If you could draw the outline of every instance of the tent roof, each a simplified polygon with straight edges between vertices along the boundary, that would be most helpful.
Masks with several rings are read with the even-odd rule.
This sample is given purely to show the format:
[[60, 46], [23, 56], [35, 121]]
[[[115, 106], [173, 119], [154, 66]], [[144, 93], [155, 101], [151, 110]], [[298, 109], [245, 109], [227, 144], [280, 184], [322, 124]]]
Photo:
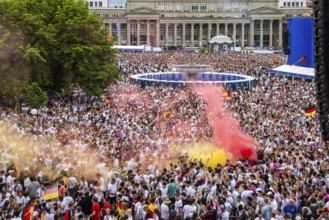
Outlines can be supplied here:
[[310, 79], [314, 80], [315, 78], [315, 72], [314, 68], [308, 68], [304, 67], [287, 65], [283, 65], [283, 66], [278, 67], [269, 71], [270, 72], [276, 74], [284, 75], [294, 77]]
[[229, 44], [233, 43], [230, 37], [223, 35], [216, 35], [218, 36], [214, 36], [210, 41], [211, 44], [216, 43], [221, 44], [225, 43]]

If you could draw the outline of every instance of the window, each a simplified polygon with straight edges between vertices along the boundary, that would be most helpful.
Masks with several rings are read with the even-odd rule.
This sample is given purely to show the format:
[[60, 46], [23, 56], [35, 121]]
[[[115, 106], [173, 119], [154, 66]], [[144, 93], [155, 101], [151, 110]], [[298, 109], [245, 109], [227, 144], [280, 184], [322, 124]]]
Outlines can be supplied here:
[[208, 8], [208, 12], [215, 12], [215, 5], [209, 5]]
[[90, 7], [93, 7], [93, 3], [94, 2], [90, 1]]
[[289, 3], [288, 1], [287, 6], [290, 7], [290, 2]]
[[192, 6], [192, 12], [198, 12], [198, 6]]
[[207, 10], [206, 6], [200, 6], [200, 11], [202, 12], [206, 12]]
[[97, 0], [95, 3], [95, 7], [97, 7]]
[[190, 12], [190, 9], [188, 5], [184, 5], [184, 12]]
[[173, 12], [173, 6], [174, 5], [170, 4], [168, 5], [167, 6], [167, 11], [169, 12]]
[[287, 3], [285, 2], [284, 1], [283, 7], [287, 7]]
[[175, 6], [175, 12], [181, 12], [182, 10], [182, 5], [178, 4]]
[[217, 6], [217, 12], [223, 12], [224, 11], [223, 6]]
[[295, 7], [295, 2], [292, 2], [292, 7]]
[[98, 6], [99, 4], [99, 7], [102, 7], [102, 2], [99, 2]]
[[161, 4], [158, 5], [158, 9], [160, 12], [164, 12], [165, 9], [165, 5]]
[[296, 7], [299, 7], [299, 2], [296, 2]]
[[301, 2], [301, 7], [304, 7], [303, 2]]

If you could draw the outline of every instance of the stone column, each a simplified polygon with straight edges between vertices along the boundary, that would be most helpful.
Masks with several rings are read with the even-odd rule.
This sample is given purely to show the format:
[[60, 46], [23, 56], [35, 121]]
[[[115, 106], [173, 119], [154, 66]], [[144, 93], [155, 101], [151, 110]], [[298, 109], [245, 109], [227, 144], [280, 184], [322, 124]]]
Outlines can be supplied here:
[[273, 20], [270, 20], [270, 24], [269, 35], [269, 47], [273, 47]]
[[207, 31], [208, 29], [207, 38], [207, 42], [208, 44], [211, 39], [211, 36], [212, 24], [208, 23], [208, 27]]
[[130, 46], [131, 44], [131, 25], [130, 21], [127, 21], [127, 26], [126, 30], [127, 36], [127, 45]]
[[160, 47], [160, 22], [158, 19], [156, 22], [156, 47]]
[[264, 31], [263, 30], [264, 24], [264, 20], [260, 20], [260, 48], [263, 48], [264, 46], [263, 41], [264, 37], [263, 33]]
[[219, 35], [219, 30], [220, 24], [216, 24], [216, 36]]
[[229, 24], [225, 23], [225, 28], [224, 35], [228, 36], [228, 25]]
[[282, 20], [279, 20], [279, 31], [278, 36], [279, 34], [278, 46], [281, 47], [282, 47]]
[[184, 22], [182, 25], [182, 47], [185, 48], [185, 44], [186, 34], [186, 25]]
[[237, 24], [233, 23], [233, 29], [232, 40], [235, 47], [236, 45], [236, 25]]
[[150, 40], [150, 20], [147, 20], [147, 46], [150, 46], [151, 45]]
[[241, 36], [240, 34], [241, 40], [241, 46], [240, 44], [241, 48], [244, 48], [244, 39], [245, 25], [243, 22], [241, 25]]
[[174, 27], [174, 37], [173, 35], [174, 46], [177, 47], [177, 25], [175, 22]]
[[117, 31], [118, 41], [118, 45], [121, 45], [122, 44], [121, 39], [122, 39], [121, 36], [122, 33], [121, 28], [121, 23], [117, 23], [119, 24], [115, 27], [119, 29]]
[[190, 33], [191, 31], [190, 36], [190, 46], [193, 47], [194, 45], [194, 25], [195, 24], [191, 23], [191, 28]]
[[137, 20], [137, 45], [140, 46], [140, 31], [141, 33], [140, 24], [140, 20]]
[[168, 34], [169, 30], [169, 25], [167, 22], [165, 25], [165, 45], [168, 46], [169, 41], [168, 37], [169, 39], [169, 32]]
[[254, 20], [251, 20], [249, 31], [249, 37], [250, 45], [248, 46], [252, 47], [254, 44]]
[[109, 23], [109, 36], [112, 36], [112, 23]]
[[203, 35], [202, 28], [203, 24], [200, 23], [199, 26], [199, 35], [198, 33], [199, 37], [198, 46], [201, 44], [202, 47], [203, 39]]

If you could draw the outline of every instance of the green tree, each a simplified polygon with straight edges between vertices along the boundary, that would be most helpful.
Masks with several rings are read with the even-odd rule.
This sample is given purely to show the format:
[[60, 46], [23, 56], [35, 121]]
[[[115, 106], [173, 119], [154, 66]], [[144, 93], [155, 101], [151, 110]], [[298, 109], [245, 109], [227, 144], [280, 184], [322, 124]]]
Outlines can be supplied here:
[[42, 90], [36, 82], [32, 82], [31, 84], [27, 85], [25, 89], [24, 90], [24, 99], [30, 107], [34, 108], [38, 108], [45, 104], [45, 103], [48, 99], [48, 97], [46, 93], [42, 91]]
[[[55, 90], [59, 91], [64, 90], [73, 86], [79, 86], [85, 90], [87, 94], [98, 95], [102, 93], [110, 81], [118, 78], [118, 71], [115, 65], [115, 61], [116, 51], [113, 47], [112, 41], [107, 40], [107, 31], [102, 29], [103, 23], [102, 19], [89, 12], [87, 2], [83, 0], [0, 0], [0, 25], [4, 23], [7, 28], [8, 26], [11, 33], [18, 32], [21, 37], [17, 42], [19, 50], [16, 54], [21, 59], [25, 61], [28, 72], [28, 80], [31, 82], [37, 82], [42, 89], [48, 91]], [[12, 68], [12, 63], [8, 66]]]

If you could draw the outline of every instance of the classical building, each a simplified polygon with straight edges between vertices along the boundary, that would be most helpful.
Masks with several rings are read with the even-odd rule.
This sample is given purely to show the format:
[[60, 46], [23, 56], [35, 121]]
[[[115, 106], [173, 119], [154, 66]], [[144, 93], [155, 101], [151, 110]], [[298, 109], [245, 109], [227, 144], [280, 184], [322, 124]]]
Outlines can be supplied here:
[[248, 46], [263, 47], [278, 47], [282, 46], [282, 29], [284, 14], [282, 10], [278, 9], [279, 4], [278, 0], [127, 0], [126, 7], [105, 8], [103, 7], [90, 7], [91, 11], [104, 18], [104, 27], [109, 31], [109, 35], [116, 36], [118, 45], [146, 45], [155, 47], [172, 46], [191, 47], [206, 46], [212, 37], [222, 34], [230, 37], [235, 46], [250, 47]]
[[285, 18], [300, 17], [308, 17], [312, 15], [313, 13], [312, 2], [309, 0], [279, 0], [279, 4], [278, 7], [284, 12], [284, 16]]

